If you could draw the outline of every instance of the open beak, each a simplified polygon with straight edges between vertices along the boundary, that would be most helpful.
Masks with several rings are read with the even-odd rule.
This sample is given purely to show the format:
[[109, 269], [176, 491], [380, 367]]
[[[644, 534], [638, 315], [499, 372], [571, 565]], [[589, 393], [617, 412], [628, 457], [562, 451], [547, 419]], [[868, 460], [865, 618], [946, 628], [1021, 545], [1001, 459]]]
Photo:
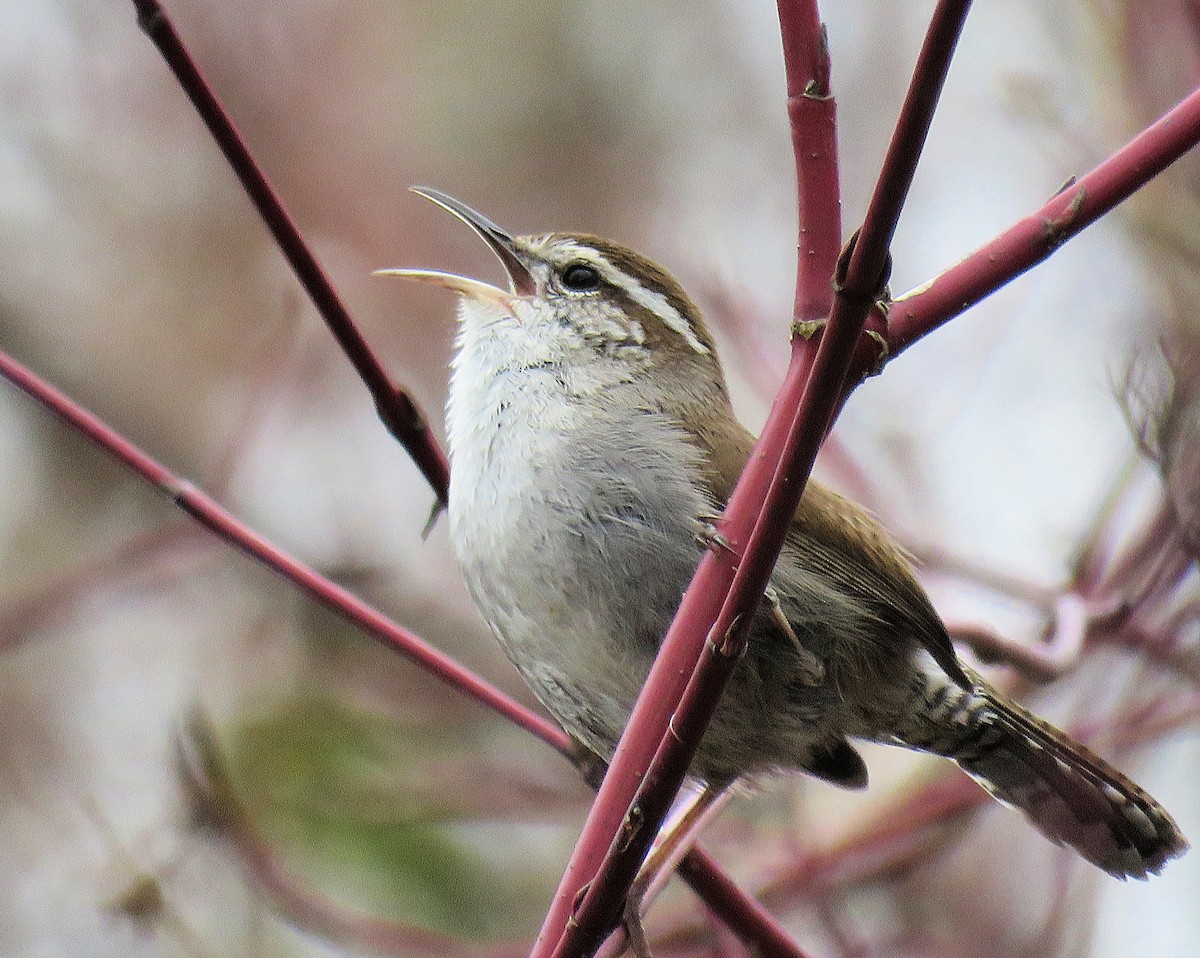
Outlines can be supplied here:
[[475, 299], [488, 300], [508, 306], [514, 296], [530, 296], [536, 291], [536, 283], [517, 248], [514, 238], [483, 215], [443, 192], [427, 187], [412, 187], [411, 191], [442, 207], [472, 228], [488, 245], [501, 262], [508, 276], [511, 290], [507, 291], [481, 281], [440, 271], [416, 269], [383, 269], [375, 271], [373, 275], [392, 276], [443, 286]]

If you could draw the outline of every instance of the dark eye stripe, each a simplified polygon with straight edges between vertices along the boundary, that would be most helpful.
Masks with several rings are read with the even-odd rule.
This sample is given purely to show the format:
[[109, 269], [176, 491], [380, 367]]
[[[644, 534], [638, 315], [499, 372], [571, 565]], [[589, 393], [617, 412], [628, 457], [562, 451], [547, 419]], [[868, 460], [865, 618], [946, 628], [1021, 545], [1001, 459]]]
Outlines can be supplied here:
[[[674, 280], [659, 267], [629, 251], [591, 236], [573, 236], [568, 234], [556, 239], [559, 251], [577, 255], [563, 272], [579, 265], [597, 273], [599, 282], [621, 293], [631, 301], [654, 315], [669, 328], [680, 335], [693, 350], [700, 354], [710, 354], [711, 348], [704, 341], [690, 318], [695, 310]], [[637, 276], [645, 274], [650, 285], [641, 281]], [[558, 279], [567, 288], [561, 272]]]

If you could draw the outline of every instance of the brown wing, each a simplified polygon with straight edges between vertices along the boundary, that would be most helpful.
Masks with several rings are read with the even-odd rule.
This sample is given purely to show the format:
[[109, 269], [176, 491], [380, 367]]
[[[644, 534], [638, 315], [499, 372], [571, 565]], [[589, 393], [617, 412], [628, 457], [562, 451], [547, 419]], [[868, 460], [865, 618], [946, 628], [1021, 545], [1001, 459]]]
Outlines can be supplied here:
[[[844, 593], [862, 599], [882, 621], [915, 637], [954, 682], [966, 690], [973, 686], [959, 663], [946, 629], [917, 580], [909, 559], [883, 526], [863, 508], [810, 479], [789, 533], [789, 541]], [[709, 479], [715, 501], [724, 505], [749, 455], [754, 438], [732, 417], [719, 423], [707, 422], [708, 429], [697, 429], [697, 423], [688, 423], [699, 440], [710, 467]]]
[[798, 546], [819, 562], [825, 572], [846, 592], [860, 598], [876, 610], [882, 620], [915, 637], [953, 681], [964, 689], [973, 688], [972, 682], [961, 667], [946, 629], [919, 583], [906, 555], [882, 525], [859, 505], [810, 479], [788, 537], [803, 542]]

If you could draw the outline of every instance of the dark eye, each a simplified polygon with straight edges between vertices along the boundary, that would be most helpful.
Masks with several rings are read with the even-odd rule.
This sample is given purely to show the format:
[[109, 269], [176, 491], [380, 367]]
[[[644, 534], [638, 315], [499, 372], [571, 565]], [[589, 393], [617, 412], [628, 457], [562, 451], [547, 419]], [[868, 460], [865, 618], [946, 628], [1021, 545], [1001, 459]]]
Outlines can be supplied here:
[[587, 292], [596, 290], [600, 284], [600, 274], [594, 267], [581, 263], [575, 263], [565, 268], [561, 275], [561, 282], [566, 289], [577, 292]]

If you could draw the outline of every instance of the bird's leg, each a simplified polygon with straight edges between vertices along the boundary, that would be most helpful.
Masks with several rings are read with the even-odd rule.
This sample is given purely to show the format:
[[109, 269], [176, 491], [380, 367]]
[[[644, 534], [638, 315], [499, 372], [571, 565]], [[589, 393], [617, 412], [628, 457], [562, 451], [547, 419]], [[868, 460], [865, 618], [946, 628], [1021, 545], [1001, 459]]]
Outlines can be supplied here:
[[[801, 684], [812, 687], [820, 686], [826, 679], [826, 667], [817, 655], [803, 645], [784, 613], [777, 594], [773, 588], [768, 587], [764, 594], [772, 621], [790, 641], [795, 648], [798, 660], [799, 678]], [[698, 520], [699, 526], [696, 536], [696, 542], [701, 548], [734, 551], [728, 539], [717, 531], [716, 522], [721, 517], [713, 515], [699, 515]]]
[[727, 803], [730, 793], [728, 788], [706, 785], [660, 830], [626, 898], [623, 923], [627, 936], [629, 948], [636, 958], [652, 958], [641, 919], [650, 904], [663, 888], [680, 861], [692, 847], [701, 830]]
[[768, 605], [772, 620], [795, 647], [799, 661], [799, 680], [804, 685], [812, 687], [820, 686], [826, 679], [826, 668], [820, 658], [809, 649], [804, 646], [792, 627], [783, 610], [775, 590], [769, 586], [765, 591], [764, 598]]

